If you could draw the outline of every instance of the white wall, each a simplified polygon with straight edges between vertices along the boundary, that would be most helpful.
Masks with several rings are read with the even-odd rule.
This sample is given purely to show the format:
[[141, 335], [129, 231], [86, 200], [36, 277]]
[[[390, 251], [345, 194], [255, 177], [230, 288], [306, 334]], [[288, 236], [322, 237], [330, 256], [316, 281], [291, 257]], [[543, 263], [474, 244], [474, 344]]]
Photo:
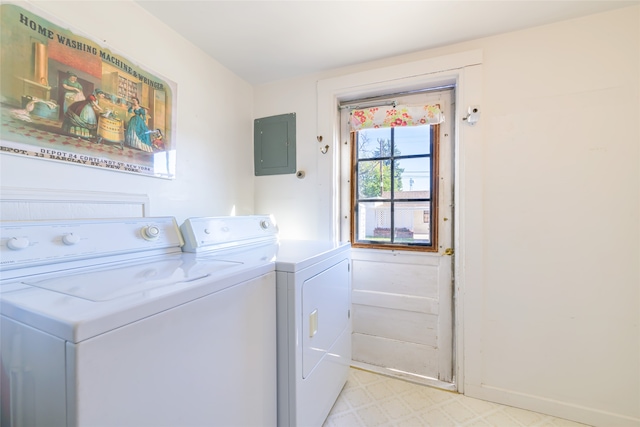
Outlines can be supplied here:
[[252, 87], [131, 1], [99, 2], [95, 1], [79, 2], [40, 1], [31, 3], [41, 9], [43, 17], [54, 17], [97, 41], [105, 41], [104, 45], [112, 50], [177, 83], [177, 178], [172, 181], [68, 164], [0, 154], [1, 169], [0, 180], [2, 186], [29, 188], [50, 188], [58, 190], [73, 190], [147, 194], [150, 201], [150, 216], [175, 216], [179, 222], [190, 216], [229, 215], [234, 207], [237, 214], [252, 214], [254, 209], [253, 182]]
[[329, 211], [316, 200], [327, 200], [327, 182], [319, 179], [325, 171], [316, 136], [318, 132], [316, 86], [319, 80], [476, 49], [482, 49], [482, 91], [481, 147], [468, 147], [466, 152], [480, 155], [461, 159], [463, 178], [458, 187], [466, 192], [460, 207], [467, 220], [461, 227], [461, 242], [467, 249], [461, 264], [480, 266], [459, 271], [458, 307], [463, 310], [461, 363], [465, 393], [593, 424], [627, 426], [640, 425], [640, 151], [640, 88], [640, 10], [638, 6], [329, 72], [260, 86], [255, 89], [255, 117], [297, 112], [298, 169], [306, 169], [307, 177], [303, 182], [290, 175], [259, 177], [255, 179], [256, 211], [276, 213], [284, 237], [315, 238], [332, 218], [322, 214]]
[[321, 238], [318, 229], [319, 221], [330, 221], [329, 218], [320, 219], [318, 215], [319, 209], [318, 189], [319, 181], [317, 166], [317, 156], [322, 155], [319, 150], [324, 144], [320, 144], [317, 139], [316, 92], [314, 77], [307, 77], [299, 80], [287, 81], [277, 84], [258, 87], [255, 99], [254, 117], [259, 118], [295, 112], [297, 136], [296, 153], [298, 171], [305, 171], [305, 177], [300, 179], [294, 174], [275, 175], [255, 177], [255, 212], [273, 214], [278, 222], [281, 237], [287, 239], [312, 239]]
[[469, 312], [464, 331], [479, 339], [467, 351], [469, 392], [517, 404], [534, 402], [541, 410], [554, 411], [562, 404], [560, 415], [599, 425], [640, 425], [640, 355], [639, 142], [640, 10], [635, 7], [488, 40], [485, 45], [484, 88], [484, 234], [482, 287], [468, 289]]

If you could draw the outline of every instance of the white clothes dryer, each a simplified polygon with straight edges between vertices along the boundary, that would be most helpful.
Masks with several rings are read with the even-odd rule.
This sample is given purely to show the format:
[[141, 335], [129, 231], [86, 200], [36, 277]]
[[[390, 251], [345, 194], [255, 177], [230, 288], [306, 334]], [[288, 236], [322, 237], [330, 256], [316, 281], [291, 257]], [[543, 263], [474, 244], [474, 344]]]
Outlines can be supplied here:
[[[277, 298], [278, 426], [321, 427], [347, 379], [351, 358], [351, 321], [350, 317], [351, 299], [350, 244], [327, 241], [279, 240], [277, 246], [264, 246], [262, 256], [275, 257]], [[224, 224], [235, 221], [243, 221], [251, 226], [246, 231], [259, 236], [259, 229], [265, 234], [279, 230], [273, 217], [265, 215], [242, 217], [211, 217], [189, 218], [180, 227], [185, 240], [184, 250], [206, 256], [213, 254], [209, 242], [216, 234], [227, 234]], [[238, 234], [234, 239], [237, 257], [243, 252], [242, 235]], [[227, 252], [226, 260], [236, 259]]]
[[321, 427], [346, 382], [351, 361], [351, 267], [350, 244], [342, 242], [280, 240], [276, 261], [278, 361], [278, 427]]
[[[31, 426], [195, 426], [214, 425], [237, 426], [271, 426], [276, 424], [276, 348], [275, 277], [273, 261], [249, 251], [224, 261], [224, 250], [219, 252], [220, 258], [204, 258], [181, 252], [183, 241], [174, 217], [104, 220], [77, 220], [13, 222], [0, 223], [0, 262], [1, 370], [2, 425]], [[217, 238], [221, 247], [234, 246], [227, 238], [235, 234], [231, 232]], [[252, 237], [244, 234], [243, 246], [252, 248]], [[259, 236], [258, 247], [266, 244], [264, 232]]]

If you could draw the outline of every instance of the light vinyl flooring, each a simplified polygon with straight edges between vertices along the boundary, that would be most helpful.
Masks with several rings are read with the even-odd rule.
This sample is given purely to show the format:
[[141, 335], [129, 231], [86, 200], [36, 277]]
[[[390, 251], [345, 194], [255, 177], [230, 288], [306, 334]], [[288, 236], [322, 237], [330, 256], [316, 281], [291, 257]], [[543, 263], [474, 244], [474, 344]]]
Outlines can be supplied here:
[[348, 380], [322, 427], [419, 427], [426, 426], [449, 427], [467, 426], [502, 427], [585, 427], [585, 425], [551, 416], [476, 399], [456, 393], [416, 384], [351, 367]]

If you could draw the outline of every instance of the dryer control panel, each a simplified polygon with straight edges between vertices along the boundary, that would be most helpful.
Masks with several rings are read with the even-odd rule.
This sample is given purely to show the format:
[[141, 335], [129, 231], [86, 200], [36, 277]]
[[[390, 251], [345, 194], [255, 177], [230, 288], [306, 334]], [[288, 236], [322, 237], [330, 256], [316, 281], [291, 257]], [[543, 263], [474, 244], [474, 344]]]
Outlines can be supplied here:
[[266, 215], [253, 215], [249, 216], [207, 217], [189, 218], [180, 226], [185, 242], [183, 252], [200, 252], [211, 251], [252, 244], [277, 242], [278, 236], [278, 227], [273, 217]]

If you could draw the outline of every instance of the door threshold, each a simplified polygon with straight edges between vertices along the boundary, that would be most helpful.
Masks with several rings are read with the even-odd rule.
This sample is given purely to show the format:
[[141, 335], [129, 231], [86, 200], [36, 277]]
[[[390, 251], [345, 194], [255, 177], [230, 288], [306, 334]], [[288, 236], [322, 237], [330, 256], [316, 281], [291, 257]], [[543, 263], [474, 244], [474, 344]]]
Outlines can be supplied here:
[[458, 392], [457, 384], [443, 381], [433, 378], [398, 370], [397, 369], [382, 367], [362, 362], [351, 360], [351, 367], [402, 380], [418, 384], [436, 388], [447, 391]]

